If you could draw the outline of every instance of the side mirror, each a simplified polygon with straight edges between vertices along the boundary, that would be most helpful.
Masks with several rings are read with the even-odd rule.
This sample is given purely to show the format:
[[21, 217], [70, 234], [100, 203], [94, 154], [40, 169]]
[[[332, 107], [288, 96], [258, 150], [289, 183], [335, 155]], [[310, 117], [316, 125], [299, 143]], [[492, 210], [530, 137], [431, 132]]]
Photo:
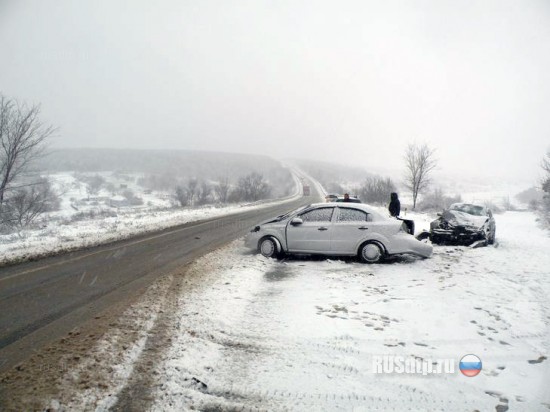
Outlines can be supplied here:
[[491, 210], [488, 210], [488, 216], [490, 217], [494, 216], [493, 215]]
[[300, 225], [304, 222], [303, 221], [301, 218], [297, 217], [293, 218], [290, 222], [290, 224], [294, 226]]

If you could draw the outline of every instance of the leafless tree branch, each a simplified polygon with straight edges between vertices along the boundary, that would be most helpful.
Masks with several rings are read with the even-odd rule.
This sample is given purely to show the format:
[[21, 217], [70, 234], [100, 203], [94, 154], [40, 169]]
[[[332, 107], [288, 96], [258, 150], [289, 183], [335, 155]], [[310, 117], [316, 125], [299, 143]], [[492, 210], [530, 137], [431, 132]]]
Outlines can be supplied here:
[[218, 183], [214, 186], [214, 190], [218, 199], [221, 203], [227, 203], [229, 195], [230, 185], [230, 181], [229, 177], [226, 176], [224, 177], [219, 178]]
[[40, 105], [28, 106], [0, 95], [0, 209], [4, 203], [6, 192], [10, 189], [10, 185], [29, 165], [35, 159], [43, 153], [46, 141], [55, 131], [54, 127], [43, 124], [39, 119], [40, 111]]
[[430, 184], [430, 174], [437, 165], [437, 161], [435, 157], [435, 149], [430, 148], [427, 144], [418, 145], [416, 144], [409, 144], [405, 152], [404, 158], [406, 170], [405, 177], [405, 183], [408, 189], [411, 190], [413, 197], [413, 210], [416, 206], [418, 194], [423, 192]]
[[541, 166], [544, 171], [548, 174], [548, 177], [550, 177], [550, 149], [546, 154], [541, 163]]

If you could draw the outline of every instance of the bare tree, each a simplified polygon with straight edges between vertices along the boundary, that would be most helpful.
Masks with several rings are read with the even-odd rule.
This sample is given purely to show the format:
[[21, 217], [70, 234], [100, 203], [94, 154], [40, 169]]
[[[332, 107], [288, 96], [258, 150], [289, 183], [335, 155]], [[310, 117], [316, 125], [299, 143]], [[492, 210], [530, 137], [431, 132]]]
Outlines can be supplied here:
[[546, 154], [542, 161], [541, 166], [546, 173], [547, 173], [547, 177], [550, 178], [550, 149]]
[[199, 182], [197, 178], [190, 178], [187, 183], [187, 192], [188, 200], [189, 204], [193, 204], [196, 196]]
[[88, 201], [91, 194], [93, 196], [97, 195], [105, 183], [105, 178], [99, 175], [95, 175], [91, 177], [86, 179], [87, 181], [87, 185], [86, 189], [88, 196]]
[[261, 199], [265, 199], [271, 192], [271, 188], [267, 182], [264, 179], [263, 175], [256, 172], [253, 172], [239, 179], [238, 188], [241, 200], [248, 201], [256, 201]]
[[386, 204], [390, 196], [390, 194], [396, 190], [394, 183], [390, 178], [384, 178], [377, 176], [371, 176], [366, 179], [357, 191], [359, 196], [364, 202], [376, 204]]
[[506, 211], [513, 211], [517, 210], [516, 208], [510, 199], [510, 197], [508, 196], [504, 196], [502, 199], [502, 208]]
[[406, 150], [404, 158], [406, 167], [405, 182], [408, 189], [411, 190], [413, 197], [413, 210], [416, 206], [418, 194], [424, 191], [429, 186], [430, 180], [430, 173], [437, 166], [437, 161], [435, 158], [435, 149], [430, 148], [427, 144], [418, 145], [414, 144], [409, 144]]
[[59, 208], [59, 197], [53, 189], [50, 183], [47, 179], [41, 179], [33, 185], [15, 190], [9, 197], [4, 208], [3, 223], [9, 226], [16, 226], [20, 228], [27, 226], [44, 213], [55, 210]]
[[546, 176], [543, 178], [541, 186], [545, 194], [543, 198], [543, 205], [546, 212], [546, 219], [550, 224], [550, 149], [545, 156], [542, 161], [541, 166], [546, 173]]
[[197, 203], [200, 205], [204, 205], [208, 203], [209, 203], [210, 195], [212, 191], [212, 187], [209, 183], [205, 181], [201, 181], [197, 196]]
[[6, 192], [10, 189], [10, 185], [20, 174], [24, 172], [31, 162], [43, 152], [45, 142], [53, 133], [55, 129], [51, 126], [44, 125], [39, 119], [40, 109], [39, 105], [28, 106], [0, 95], [0, 209], [4, 203]]
[[181, 186], [176, 186], [175, 193], [175, 197], [177, 201], [180, 205], [182, 207], [188, 206], [189, 204], [189, 195], [187, 189]]
[[218, 182], [216, 186], [215, 184], [214, 190], [216, 195], [218, 199], [221, 203], [227, 203], [228, 198], [229, 194], [230, 184], [230, 180], [228, 176], [218, 178]]

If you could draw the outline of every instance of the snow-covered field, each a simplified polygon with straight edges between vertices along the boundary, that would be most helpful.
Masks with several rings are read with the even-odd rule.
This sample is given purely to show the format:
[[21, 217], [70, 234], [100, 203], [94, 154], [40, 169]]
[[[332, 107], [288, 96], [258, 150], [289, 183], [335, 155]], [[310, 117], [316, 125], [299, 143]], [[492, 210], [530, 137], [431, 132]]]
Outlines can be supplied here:
[[[303, 259], [271, 260], [245, 250], [239, 240], [198, 260], [178, 282], [184, 285], [170, 310], [170, 318], [158, 329], [169, 337], [161, 355], [151, 362], [144, 340], [156, 341], [155, 329], [148, 325], [131, 346], [117, 347], [115, 338], [125, 331], [114, 327], [89, 353], [103, 353], [85, 366], [100, 373], [101, 388], [84, 392], [68, 377], [62, 382], [59, 395], [47, 402], [59, 409], [77, 403], [91, 409], [117, 404], [122, 387], [135, 385], [131, 375], [137, 363], [142, 369], [136, 379], [148, 378], [147, 389], [138, 385], [143, 397], [143, 407], [152, 410], [316, 410], [344, 410], [537, 411], [550, 409], [550, 356], [550, 236], [538, 226], [531, 212], [509, 212], [497, 216], [497, 246], [484, 248], [436, 247], [432, 259], [403, 258], [388, 264], [364, 265], [351, 260]], [[454, 364], [454, 374], [381, 374], [373, 372], [373, 359], [382, 356], [401, 356], [429, 362], [448, 359]], [[164, 315], [168, 308], [159, 309], [157, 292], [137, 305], [140, 322]], [[466, 354], [476, 354], [483, 362], [482, 372], [476, 377], [464, 377], [458, 370], [458, 361]]]
[[[124, 180], [113, 180], [111, 174], [104, 174], [104, 179], [110, 179], [111, 184], [124, 182], [125, 187], [133, 191], [143, 199], [143, 205], [134, 207], [112, 207], [106, 204], [104, 200], [93, 202], [94, 198], [105, 199], [112, 197], [106, 189], [102, 189], [96, 196], [92, 197], [92, 201], [87, 201], [86, 185], [78, 180], [71, 173], [59, 173], [49, 176], [56, 190], [62, 194], [60, 210], [49, 213], [31, 228], [23, 229], [15, 233], [0, 235], [0, 264], [48, 255], [70, 250], [89, 247], [131, 237], [143, 233], [159, 230], [189, 222], [245, 211], [254, 208], [264, 207], [266, 203], [207, 206], [192, 208], [177, 208], [172, 205], [173, 201], [168, 193], [160, 192], [145, 192], [136, 185]], [[285, 199], [274, 201], [290, 201], [298, 196], [298, 180], [295, 194]]]
[[[507, 203], [514, 207], [520, 209], [525, 208], [528, 206], [522, 203], [514, 196], [529, 187], [529, 182], [519, 183], [511, 183], [501, 182], [497, 184], [490, 184], [482, 182], [475, 183], [471, 182], [464, 184], [453, 182], [444, 186], [443, 193], [448, 196], [455, 196], [460, 195], [463, 202], [485, 205], [494, 205], [499, 208], [505, 208]], [[413, 202], [412, 195], [405, 190], [400, 192], [400, 199], [403, 207], [410, 209]], [[424, 196], [420, 195], [419, 202], [421, 203]]]

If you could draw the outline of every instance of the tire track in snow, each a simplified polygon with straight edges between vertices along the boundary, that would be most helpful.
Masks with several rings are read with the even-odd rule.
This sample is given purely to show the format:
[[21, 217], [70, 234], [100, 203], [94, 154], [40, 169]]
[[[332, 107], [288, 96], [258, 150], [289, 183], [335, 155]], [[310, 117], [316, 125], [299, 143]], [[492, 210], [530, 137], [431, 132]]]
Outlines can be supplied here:
[[49, 400], [47, 405], [55, 410], [65, 411], [78, 410], [89, 410], [104, 411], [108, 410], [117, 402], [118, 396], [127, 383], [141, 354], [145, 348], [149, 333], [155, 324], [161, 305], [162, 298], [168, 291], [172, 278], [158, 280], [148, 288], [141, 301], [133, 305], [125, 311], [118, 321], [116, 326], [107, 332], [88, 352], [81, 360], [75, 369], [68, 372], [59, 383], [59, 397]]

